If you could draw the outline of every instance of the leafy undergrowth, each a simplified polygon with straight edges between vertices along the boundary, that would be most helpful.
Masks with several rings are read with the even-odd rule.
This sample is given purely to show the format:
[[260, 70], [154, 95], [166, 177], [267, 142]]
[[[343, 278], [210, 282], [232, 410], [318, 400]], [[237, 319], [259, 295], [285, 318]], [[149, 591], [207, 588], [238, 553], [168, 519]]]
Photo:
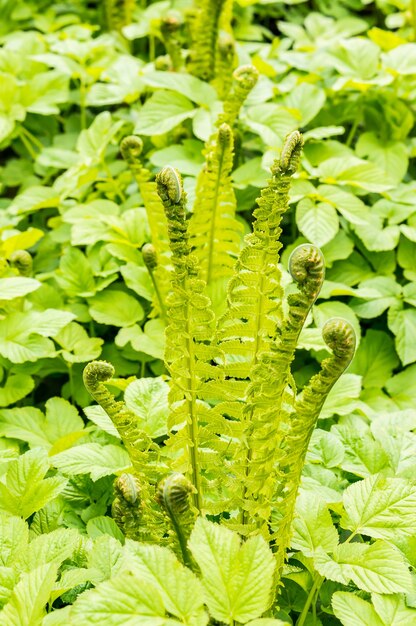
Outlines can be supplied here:
[[[283, 276], [292, 249], [306, 241], [321, 247], [327, 268], [324, 286], [301, 334], [294, 366], [295, 383], [302, 388], [327, 354], [320, 328], [333, 316], [346, 318], [357, 332], [358, 348], [351, 366], [330, 392], [308, 449], [291, 544], [276, 613], [269, 612], [274, 578], [271, 551], [258, 535], [241, 544], [236, 534], [210, 520], [198, 519], [188, 543], [198, 574], [183, 566], [168, 548], [127, 540], [111, 516], [114, 478], [130, 468], [130, 459], [112, 422], [100, 407], [93, 405], [81, 379], [84, 366], [93, 359], [111, 360], [117, 373], [110, 390], [122, 397], [150, 439], [162, 446], [168, 434], [168, 376], [163, 362], [165, 321], [154, 305], [158, 295], [140, 250], [152, 238], [141, 188], [118, 149], [123, 138], [134, 133], [143, 139], [142, 161], [153, 176], [166, 163], [180, 170], [191, 207], [197, 178], [205, 159], [204, 145], [214, 132], [230, 73], [208, 83], [188, 72], [185, 62], [190, 39], [185, 20], [191, 1], [147, 3], [113, 13], [81, 0], [60, 3], [0, 0], [0, 145], [2, 152], [0, 175], [0, 408], [0, 582], [1, 624], [5, 626], [126, 625], [214, 624], [387, 626], [416, 625], [416, 215], [414, 170], [416, 46], [411, 2], [290, 2], [284, 4], [239, 0], [234, 7], [235, 66], [253, 64], [260, 75], [235, 124], [232, 181], [238, 204], [239, 235], [250, 231], [255, 200], [288, 133], [302, 127], [305, 140], [302, 168], [292, 183], [290, 212], [283, 219]], [[166, 30], [166, 14], [175, 23], [174, 38]]]

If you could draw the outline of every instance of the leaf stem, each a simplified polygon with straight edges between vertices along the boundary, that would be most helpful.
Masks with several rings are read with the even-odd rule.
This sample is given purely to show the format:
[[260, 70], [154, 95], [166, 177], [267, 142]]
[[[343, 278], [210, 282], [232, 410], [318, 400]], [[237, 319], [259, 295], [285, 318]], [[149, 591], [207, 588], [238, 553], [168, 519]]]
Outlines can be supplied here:
[[296, 626], [303, 626], [309, 611], [309, 609], [313, 601], [315, 596], [319, 593], [319, 590], [324, 580], [324, 577], [318, 574], [314, 581], [314, 582], [310, 590], [306, 601], [302, 611], [296, 623]]

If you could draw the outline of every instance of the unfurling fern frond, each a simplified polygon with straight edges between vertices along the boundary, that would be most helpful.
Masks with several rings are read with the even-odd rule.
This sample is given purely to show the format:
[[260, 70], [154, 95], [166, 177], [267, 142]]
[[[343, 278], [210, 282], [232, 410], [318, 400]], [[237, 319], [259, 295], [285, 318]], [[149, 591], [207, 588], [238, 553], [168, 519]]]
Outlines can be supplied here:
[[124, 26], [129, 25], [132, 21], [133, 14], [136, 4], [136, 0], [104, 0], [104, 8], [106, 24], [108, 30], [120, 31]]
[[278, 451], [278, 479], [273, 500], [273, 507], [272, 524], [278, 570], [281, 571], [285, 559], [286, 551], [290, 544], [291, 534], [291, 527], [293, 519], [297, 494], [301, 479], [301, 475], [310, 439], [320, 413], [328, 394], [341, 375], [350, 363], [354, 355], [356, 342], [355, 333], [351, 325], [343, 319], [334, 318], [327, 321], [323, 329], [323, 337], [333, 354], [322, 362], [320, 372], [314, 376], [303, 390], [295, 403], [294, 410], [289, 423], [289, 427]]
[[197, 0], [195, 3], [195, 14], [192, 20], [191, 28], [192, 46], [189, 54], [188, 63], [188, 69], [190, 73], [199, 78], [206, 81], [213, 79], [216, 73], [215, 63], [216, 57], [216, 50], [220, 18], [222, 10], [226, 0]]
[[177, 34], [182, 25], [182, 19], [180, 13], [176, 12], [170, 12], [162, 18], [160, 28], [161, 33], [166, 49], [166, 51], [170, 58], [173, 71], [179, 71], [182, 67], [183, 63], [181, 45], [177, 37]]
[[32, 274], [33, 264], [33, 260], [31, 255], [28, 251], [24, 250], [17, 250], [12, 252], [8, 260], [11, 266], [17, 270], [21, 276], [29, 276]]
[[234, 72], [231, 89], [224, 102], [224, 108], [223, 112], [218, 119], [218, 125], [225, 123], [232, 127], [236, 120], [243, 104], [250, 92], [256, 84], [258, 79], [258, 72], [254, 66], [250, 65], [239, 66]]
[[216, 57], [216, 76], [212, 82], [218, 94], [219, 99], [225, 100], [231, 88], [233, 77], [233, 71], [237, 62], [237, 58], [235, 48], [235, 41], [231, 33], [223, 30], [219, 32]]
[[167, 268], [169, 264], [170, 252], [167, 231], [167, 222], [163, 205], [158, 195], [156, 183], [148, 180], [152, 176], [149, 170], [144, 167], [140, 157], [144, 145], [140, 137], [131, 135], [124, 138], [119, 146], [123, 158], [127, 163], [135, 179], [144, 203], [148, 220], [156, 262], [150, 271], [145, 258], [144, 261], [149, 270], [152, 282], [155, 288], [156, 298], [153, 303], [153, 315], [160, 312], [161, 316], [166, 320], [165, 302], [170, 288]]
[[137, 477], [128, 473], [123, 473], [114, 481], [115, 498], [113, 501], [111, 510], [113, 518], [126, 537], [137, 540], [142, 539], [144, 530], [142, 517], [143, 515], [141, 499], [141, 488], [140, 483]]
[[197, 513], [196, 509], [192, 506], [192, 495], [195, 491], [195, 487], [183, 474], [175, 473], [166, 477], [159, 485], [156, 496], [157, 501], [165, 511], [170, 521], [172, 528], [176, 535], [181, 552], [183, 561], [185, 565], [192, 567], [193, 563], [190, 553], [187, 547], [187, 543], [196, 519]]
[[171, 292], [167, 301], [169, 323], [166, 332], [166, 363], [172, 378], [169, 398], [171, 409], [171, 414], [168, 423], [171, 433], [167, 444], [180, 453], [174, 461], [174, 468], [188, 475], [196, 490], [193, 496], [194, 504], [199, 511], [203, 506], [203, 493], [204, 465], [201, 455], [203, 428], [204, 424], [210, 421], [210, 408], [203, 400], [206, 381], [216, 381], [219, 375], [219, 368], [210, 363], [220, 355], [219, 350], [210, 345], [214, 334], [214, 318], [209, 299], [205, 293], [205, 284], [199, 275], [199, 266], [197, 257], [191, 253], [186, 212], [186, 197], [179, 174], [172, 167], [167, 166], [157, 176], [158, 192], [166, 211], [173, 267], [171, 286]]
[[205, 163], [197, 181], [195, 202], [189, 230], [191, 239], [191, 244], [199, 261], [203, 280], [207, 283], [211, 299], [216, 293], [216, 301], [223, 303], [225, 299], [226, 287], [226, 279], [232, 275], [234, 266], [240, 247], [242, 228], [239, 222], [235, 218], [236, 201], [231, 182], [231, 174], [233, 162], [233, 138], [231, 128], [223, 123], [205, 149]]

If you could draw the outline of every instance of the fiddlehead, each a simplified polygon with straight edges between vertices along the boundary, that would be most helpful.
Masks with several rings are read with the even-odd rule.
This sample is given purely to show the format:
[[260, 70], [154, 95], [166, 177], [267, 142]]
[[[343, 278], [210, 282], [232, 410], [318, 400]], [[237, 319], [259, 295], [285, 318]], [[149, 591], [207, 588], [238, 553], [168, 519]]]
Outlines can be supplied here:
[[20, 275], [25, 276], [31, 276], [33, 267], [33, 260], [31, 254], [25, 250], [16, 250], [10, 255], [9, 260], [10, 265], [16, 269]]
[[226, 123], [232, 127], [236, 120], [243, 104], [251, 90], [253, 89], [257, 82], [259, 74], [255, 67], [250, 65], [239, 66], [234, 72], [231, 89], [227, 97], [224, 102], [224, 108], [223, 113], [219, 116], [217, 124]]
[[114, 482], [115, 499], [113, 500], [111, 512], [113, 518], [126, 537], [136, 540], [143, 539], [143, 531], [141, 527], [143, 523], [142, 519], [143, 513], [141, 499], [141, 489], [139, 480], [134, 475], [127, 473], [123, 473]]
[[212, 83], [216, 90], [220, 99], [223, 100], [227, 97], [231, 87], [233, 78], [233, 69], [235, 68], [236, 62], [235, 42], [231, 32], [221, 31], [219, 34], [217, 47], [216, 62], [216, 76]]
[[171, 413], [168, 424], [172, 432], [167, 444], [177, 451], [181, 451], [181, 456], [176, 455], [175, 468], [188, 474], [195, 489], [193, 496], [194, 504], [199, 511], [202, 507], [203, 464], [200, 453], [200, 430], [203, 424], [208, 421], [209, 407], [203, 404], [205, 382], [209, 379], [215, 380], [218, 376], [219, 369], [211, 364], [212, 359], [218, 357], [219, 351], [210, 346], [214, 331], [214, 318], [209, 299], [205, 294], [205, 282], [199, 278], [198, 259], [190, 250], [186, 209], [186, 197], [179, 174], [174, 168], [169, 166], [162, 169], [156, 178], [159, 195], [166, 211], [173, 269], [171, 285], [172, 289], [167, 301], [169, 322], [166, 332], [166, 363], [172, 378], [169, 398], [171, 407]]
[[138, 185], [148, 180], [150, 176], [150, 172], [143, 165], [140, 158], [143, 150], [143, 142], [140, 137], [133, 135], [125, 136], [120, 144], [120, 151], [124, 160], [126, 161], [135, 178]]
[[170, 58], [173, 71], [179, 71], [182, 67], [183, 63], [181, 46], [177, 36], [182, 24], [181, 14], [171, 12], [161, 20], [160, 30], [166, 49], [166, 51]]
[[191, 568], [193, 564], [193, 560], [187, 547], [187, 543], [196, 519], [197, 511], [192, 505], [191, 496], [196, 491], [191, 482], [182, 474], [178, 473], [174, 473], [163, 479], [158, 488], [156, 497], [157, 501], [162, 507], [168, 515], [170, 522], [178, 540], [184, 564]]
[[188, 65], [188, 69], [190, 73], [199, 78], [206, 81], [210, 81], [216, 74], [215, 62], [216, 58], [216, 48], [221, 11], [226, 0], [201, 0], [195, 3], [196, 13], [192, 20], [191, 34], [192, 36], [192, 46], [189, 54]]
[[355, 333], [351, 325], [345, 320], [338, 318], [334, 318], [327, 321], [323, 329], [323, 338], [332, 351], [332, 355], [322, 362], [320, 372], [314, 376], [303, 390], [295, 403], [294, 412], [291, 416], [288, 431], [285, 435], [278, 453], [278, 479], [273, 504], [272, 526], [278, 570], [280, 574], [284, 563], [286, 551], [290, 544], [292, 523], [297, 495], [306, 454], [311, 436], [322, 408], [330, 390], [350, 363], [354, 355], [356, 342]]

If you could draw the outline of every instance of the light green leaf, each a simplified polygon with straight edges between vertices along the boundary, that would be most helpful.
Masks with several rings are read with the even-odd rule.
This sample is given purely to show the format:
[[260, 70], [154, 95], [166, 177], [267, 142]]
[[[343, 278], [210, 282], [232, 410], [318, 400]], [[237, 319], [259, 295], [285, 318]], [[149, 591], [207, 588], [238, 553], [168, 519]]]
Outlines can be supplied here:
[[85, 443], [59, 453], [51, 457], [51, 463], [58, 468], [64, 473], [71, 474], [90, 474], [93, 481], [95, 481], [104, 476], [117, 473], [130, 467], [131, 463], [128, 454], [123, 448], [111, 444], [102, 446], [97, 443]]
[[361, 388], [361, 377], [354, 374], [343, 374], [338, 380], [332, 388], [327, 397], [319, 417], [321, 419], [326, 419], [335, 415], [347, 415], [356, 409], [359, 405], [359, 399]]
[[325, 91], [317, 86], [310, 83], [305, 82], [296, 86], [288, 95], [285, 100], [285, 104], [289, 111], [299, 117], [299, 126], [305, 126], [317, 115], [324, 105], [326, 100]]
[[345, 513], [341, 520], [342, 527], [358, 533], [388, 540], [412, 533], [416, 523], [416, 488], [403, 479], [397, 478], [384, 478], [380, 476], [373, 476], [357, 482], [347, 488], [344, 493], [343, 498]]
[[312, 434], [312, 435], [306, 458], [307, 462], [319, 463], [328, 468], [339, 466], [342, 462], [345, 454], [344, 447], [337, 437], [331, 432], [327, 432], [316, 427]]
[[180, 93], [171, 91], [160, 90], [156, 92], [148, 99], [140, 110], [138, 116], [138, 121], [135, 127], [134, 132], [138, 134], [147, 135], [158, 135], [163, 134], [173, 129], [183, 121], [193, 116], [195, 110], [191, 101]]
[[281, 148], [283, 140], [288, 133], [298, 127], [299, 123], [298, 119], [283, 107], [273, 103], [263, 103], [247, 109], [244, 116], [244, 120], [249, 128], [254, 132], [259, 135], [267, 147], [274, 147]]
[[59, 202], [59, 196], [55, 190], [51, 187], [33, 186], [26, 189], [15, 198], [7, 210], [13, 215], [22, 215], [36, 211], [40, 209], [54, 207], [58, 206]]
[[330, 431], [337, 435], [342, 443], [345, 451], [345, 455], [341, 466], [343, 470], [357, 475], [363, 477], [371, 476], [381, 471], [389, 466], [387, 455], [378, 441], [375, 441], [367, 425], [358, 423], [352, 424], [346, 422], [334, 426]]
[[0, 512], [0, 566], [11, 566], [25, 549], [28, 543], [29, 535], [28, 524], [20, 517], [14, 516]]
[[96, 291], [95, 282], [91, 266], [86, 257], [78, 248], [68, 247], [62, 256], [60, 262], [59, 270], [55, 275], [56, 280], [61, 288], [70, 296], [77, 296], [86, 297], [93, 296]]
[[[416, 361], [416, 308], [409, 308], [407, 309], [397, 311], [394, 316], [395, 344], [397, 352], [403, 365], [407, 365]], [[389, 318], [389, 326], [391, 326], [391, 322]]]
[[38, 567], [30, 572], [22, 575], [19, 581], [14, 589], [9, 601], [5, 607], [0, 613], [0, 621], [3, 626], [40, 626], [44, 615], [46, 614], [46, 605], [49, 599], [57, 574], [57, 564], [53, 563]]
[[8, 406], [26, 397], [34, 388], [35, 384], [33, 379], [31, 376], [24, 374], [10, 374], [5, 382], [4, 386], [0, 387], [0, 407]]
[[365, 204], [356, 196], [348, 192], [343, 189], [333, 185], [319, 185], [317, 189], [319, 196], [323, 196], [320, 199], [324, 200], [329, 203], [340, 212], [342, 216], [346, 218], [350, 223], [354, 224], [363, 225], [367, 224], [368, 220], [369, 211]]
[[[125, 538], [122, 532], [112, 518], [102, 515], [90, 519], [87, 524], [87, 531], [89, 538], [96, 539], [104, 536], [107, 542], [111, 538], [116, 539], [120, 544], [124, 544]], [[103, 556], [103, 560], [108, 566], [108, 558], [104, 551], [99, 547], [99, 554]]]
[[128, 327], [143, 319], [144, 315], [144, 311], [137, 299], [122, 291], [110, 289], [101, 292], [89, 300], [89, 311], [92, 318], [99, 323], [123, 327]]
[[385, 310], [396, 303], [401, 293], [401, 286], [393, 279], [388, 277], [380, 276], [378, 277], [363, 281], [360, 285], [360, 290], [366, 291], [366, 299], [362, 298], [355, 298], [350, 302], [353, 309], [360, 317], [367, 318], [379, 317]]
[[387, 626], [380, 618], [371, 604], [353, 593], [336, 591], [332, 597], [332, 606], [335, 614], [341, 622], [343, 626]]
[[342, 75], [359, 78], [366, 80], [372, 78], [377, 71], [379, 58], [380, 48], [370, 40], [363, 37], [353, 37], [342, 40], [335, 45], [325, 57], [334, 68]]
[[375, 610], [385, 625], [392, 626], [411, 626], [416, 624], [416, 609], [406, 606], [405, 599], [402, 594], [387, 595], [383, 595], [376, 593], [372, 593], [372, 600]]
[[270, 605], [274, 568], [274, 560], [272, 554], [263, 538], [259, 536], [250, 538], [242, 545], [238, 535], [227, 529], [198, 517], [188, 545], [200, 568], [206, 595], [206, 603], [213, 617], [228, 624], [238, 621], [243, 623], [261, 616]]
[[389, 394], [393, 399], [397, 406], [402, 409], [409, 408], [414, 408], [416, 399], [416, 365], [413, 365], [398, 373], [386, 383], [386, 388]]
[[125, 393], [125, 401], [127, 406], [139, 419], [139, 426], [153, 438], [159, 437], [167, 433], [167, 419], [169, 412], [168, 398], [169, 386], [167, 382], [161, 377], [154, 378], [142, 378], [134, 381], [127, 386]]
[[[88, 568], [94, 571], [94, 584], [111, 578], [119, 573], [125, 561], [121, 543], [124, 542], [124, 536], [111, 518], [105, 518], [101, 516], [100, 518], [94, 518], [88, 522], [87, 527], [91, 533], [91, 535], [94, 539], [94, 544], [92, 548], [88, 553]], [[116, 532], [121, 537], [121, 541], [119, 541], [111, 535], [115, 526]], [[105, 526], [101, 520], [105, 519], [114, 524]], [[101, 532], [105, 530], [107, 526], [111, 531], [110, 536]]]
[[[94, 589], [81, 594], [73, 606], [71, 612], [71, 621], [80, 626], [91, 626], [98, 623], [102, 626], [165, 626], [182, 623], [167, 619], [165, 608], [161, 597], [156, 587], [144, 581], [136, 575], [128, 571], [122, 573], [108, 581], [102, 583]], [[201, 626], [198, 624], [188, 623], [189, 626]]]
[[154, 288], [147, 268], [141, 267], [134, 263], [127, 263], [126, 265], [122, 266], [120, 270], [127, 287], [142, 297], [149, 301], [152, 301], [154, 296]]
[[54, 337], [55, 340], [63, 349], [61, 353], [67, 363], [82, 363], [88, 361], [95, 360], [101, 353], [103, 343], [103, 339], [95, 337], [90, 338], [84, 328], [79, 323], [71, 322]]
[[169, 550], [159, 546], [145, 545], [129, 541], [128, 547], [134, 573], [142, 580], [154, 586], [158, 591], [168, 612], [177, 617], [180, 623], [204, 623], [207, 617], [203, 607], [204, 603], [204, 597], [201, 583], [191, 571], [180, 564], [175, 555]]
[[113, 122], [111, 115], [108, 111], [104, 111], [95, 117], [92, 123], [88, 129], [82, 131], [79, 135], [76, 148], [83, 158], [86, 164], [90, 165], [101, 161], [104, 155], [106, 149], [124, 123], [123, 121]]
[[392, 184], [386, 183], [384, 172], [379, 167], [372, 163], [356, 157], [351, 156], [347, 157], [337, 157], [328, 159], [322, 162], [317, 169], [322, 182], [329, 184], [349, 185], [355, 187], [371, 192], [381, 192], [392, 188]]
[[408, 167], [408, 152], [406, 146], [403, 142], [393, 141], [386, 141], [379, 139], [375, 133], [371, 132], [366, 132], [361, 135], [356, 146], [356, 152], [359, 157], [367, 157], [384, 171], [386, 178], [396, 184], [400, 183], [407, 171]]
[[[203, 106], [210, 106], [217, 98], [217, 94], [215, 90], [210, 84], [200, 80], [192, 75], [184, 73], [181, 77], [180, 86], [180, 93], [187, 97], [192, 101]], [[171, 72], [157, 71], [151, 71], [143, 74], [142, 78], [145, 83], [154, 87], [163, 88], [178, 93], [178, 78], [176, 74]]]
[[298, 203], [296, 211], [296, 221], [299, 229], [306, 238], [312, 243], [317, 246], [322, 246], [326, 244], [334, 238], [338, 231], [339, 225], [338, 217], [336, 211], [331, 204], [324, 202], [315, 203], [310, 198], [305, 198]]
[[126, 328], [122, 328], [117, 335], [115, 339], [116, 346], [123, 347], [130, 342], [133, 349], [140, 353], [140, 352], [150, 356], [156, 359], [163, 359], [164, 355], [165, 341], [164, 329], [165, 329], [164, 323], [159, 319], [150, 320], [145, 324], [144, 331], [137, 325]]
[[407, 43], [396, 47], [388, 52], [382, 55], [383, 66], [389, 70], [395, 75], [413, 75], [416, 61], [416, 44], [412, 43]]
[[29, 572], [39, 566], [54, 563], [59, 567], [65, 559], [70, 558], [74, 551], [80, 547], [81, 537], [76, 529], [59, 528], [48, 533], [42, 534], [32, 539], [24, 551], [15, 562], [15, 567], [24, 572]]
[[398, 549], [379, 539], [371, 545], [359, 543], [340, 544], [334, 551], [331, 559], [323, 550], [315, 552], [314, 563], [319, 573], [329, 579], [347, 585], [351, 579], [359, 589], [369, 592], [387, 593], [408, 592], [412, 589], [412, 579], [408, 566]]
[[34, 291], [40, 287], [41, 283], [35, 279], [23, 277], [7, 277], [5, 278], [0, 278], [0, 300], [12, 300], [18, 297], [24, 296]]
[[361, 375], [364, 388], [375, 387], [381, 389], [391, 376], [392, 372], [398, 365], [399, 361], [395, 352], [393, 342], [390, 336], [386, 333], [382, 331], [369, 329], [360, 344], [349, 372]]
[[325, 503], [314, 495], [313, 493], [303, 492], [298, 497], [296, 504], [296, 515], [293, 526], [293, 535], [291, 544], [292, 548], [300, 550], [307, 556], [313, 556], [317, 548], [320, 547], [327, 552], [332, 552], [338, 544], [338, 534], [335, 527], [332, 522], [331, 516]]
[[0, 483], [0, 508], [14, 515], [19, 515], [25, 519], [43, 507], [48, 502], [58, 496], [65, 487], [66, 480], [58, 476], [44, 478], [50, 464], [46, 451], [36, 447], [22, 455], [17, 459], [10, 462], [6, 474], [5, 484]]
[[121, 438], [118, 432], [110, 418], [101, 406], [97, 405], [86, 407], [83, 410], [88, 419], [98, 426], [100, 428], [109, 434], [119, 439]]

